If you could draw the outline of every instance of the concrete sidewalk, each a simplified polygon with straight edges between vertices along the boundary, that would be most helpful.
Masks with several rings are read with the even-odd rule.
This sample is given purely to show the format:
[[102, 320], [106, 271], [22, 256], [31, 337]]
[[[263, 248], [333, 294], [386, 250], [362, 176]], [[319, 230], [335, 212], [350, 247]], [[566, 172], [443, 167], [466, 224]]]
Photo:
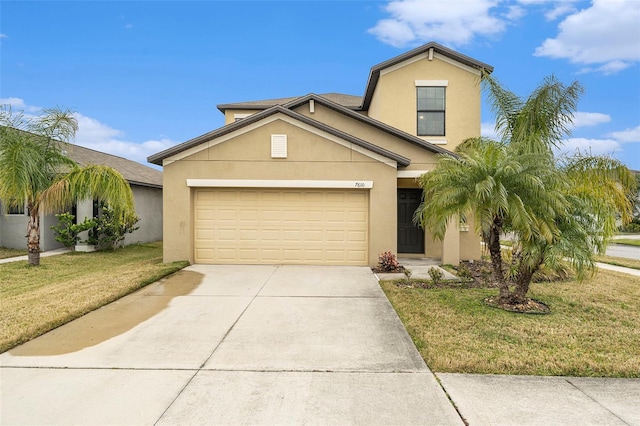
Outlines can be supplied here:
[[591, 378], [490, 375], [481, 375], [436, 373], [441, 384], [458, 409], [462, 417], [471, 425], [541, 425], [640, 425], [640, 379]]
[[256, 266], [217, 266], [195, 265], [1, 355], [0, 360], [0, 424], [134, 424], [138, 425], [205, 424], [415, 424], [463, 425], [459, 416], [419, 354], [368, 267]]

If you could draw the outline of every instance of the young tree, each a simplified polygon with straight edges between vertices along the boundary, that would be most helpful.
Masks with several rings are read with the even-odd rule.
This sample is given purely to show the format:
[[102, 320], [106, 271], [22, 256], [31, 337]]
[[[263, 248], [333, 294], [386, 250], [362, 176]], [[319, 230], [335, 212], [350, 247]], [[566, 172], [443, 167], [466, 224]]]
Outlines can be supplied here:
[[[550, 76], [525, 100], [506, 90], [489, 75], [483, 77], [496, 117], [496, 129], [502, 140], [472, 139], [464, 142], [457, 150], [457, 157], [443, 157], [438, 160], [435, 170], [422, 176], [423, 200], [415, 215], [415, 221], [433, 232], [436, 237], [443, 238], [448, 221], [473, 213], [477, 228], [490, 253], [494, 276], [500, 287], [499, 303], [506, 305], [520, 303], [525, 300], [533, 275], [543, 264], [554, 268], [567, 258], [580, 277], [594, 268], [594, 252], [603, 250], [615, 230], [616, 218], [628, 223], [631, 216], [631, 200], [635, 190], [633, 175], [626, 167], [611, 158], [576, 155], [561, 161], [554, 156], [554, 150], [568, 133], [582, 88], [576, 81], [567, 87]], [[513, 291], [504, 276], [499, 238], [506, 231], [516, 234], [518, 248], [516, 281]]]
[[64, 147], [73, 137], [78, 129], [77, 123], [71, 111], [58, 108], [46, 109], [38, 116], [26, 117], [21, 113], [15, 113], [9, 108], [3, 107], [0, 111], [0, 197], [6, 206], [21, 206], [26, 205], [29, 217], [27, 228], [27, 245], [30, 265], [39, 265], [40, 251], [40, 214], [59, 212], [70, 208], [75, 201], [90, 198], [98, 199], [110, 205], [118, 215], [127, 215], [134, 211], [132, 192], [127, 182], [118, 171], [107, 166], [93, 165], [82, 167], [66, 156]]

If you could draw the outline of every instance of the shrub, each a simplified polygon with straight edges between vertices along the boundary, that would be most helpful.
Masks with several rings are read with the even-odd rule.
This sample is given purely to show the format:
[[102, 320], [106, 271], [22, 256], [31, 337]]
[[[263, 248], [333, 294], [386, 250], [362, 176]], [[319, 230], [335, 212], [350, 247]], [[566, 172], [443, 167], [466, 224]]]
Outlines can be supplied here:
[[389, 251], [379, 254], [378, 261], [378, 269], [385, 272], [395, 272], [399, 270], [400, 266], [395, 255]]
[[444, 274], [439, 268], [435, 267], [430, 267], [428, 271], [428, 273], [431, 278], [432, 282], [436, 285], [442, 281], [444, 277]]
[[412, 271], [409, 269], [405, 268], [404, 267], [403, 272], [405, 276], [406, 283], [407, 285], [411, 285], [411, 281]]
[[635, 218], [628, 224], [624, 227], [621, 227], [620, 230], [621, 232], [634, 233], [640, 233], [640, 220], [639, 218]]
[[100, 217], [94, 218], [95, 226], [89, 230], [89, 244], [97, 245], [100, 249], [114, 249], [118, 247], [124, 239], [126, 235], [140, 228], [134, 225], [140, 220], [136, 214], [129, 215], [121, 219], [116, 217], [113, 210], [107, 206], [102, 206]]
[[92, 219], [86, 219], [80, 224], [73, 224], [75, 216], [68, 213], [55, 215], [59, 220], [59, 224], [51, 227], [54, 231], [56, 241], [60, 242], [67, 247], [74, 247], [80, 240], [78, 234], [84, 231], [88, 231], [88, 236], [87, 240], [82, 242], [97, 246], [101, 249], [115, 249], [124, 239], [126, 235], [140, 228], [134, 225], [140, 220], [137, 215], [133, 214], [121, 219], [115, 216], [114, 211], [107, 206], [102, 206], [100, 216]]
[[465, 265], [464, 264], [460, 264], [457, 269], [457, 274], [459, 278], [466, 281], [469, 280], [473, 279], [473, 274], [471, 270]]
[[91, 229], [96, 225], [95, 221], [91, 219], [86, 219], [82, 224], [74, 224], [75, 216], [69, 213], [56, 214], [56, 216], [59, 220], [59, 224], [49, 227], [55, 232], [55, 240], [61, 243], [66, 247], [73, 247], [78, 243], [80, 239], [78, 235], [80, 233]]

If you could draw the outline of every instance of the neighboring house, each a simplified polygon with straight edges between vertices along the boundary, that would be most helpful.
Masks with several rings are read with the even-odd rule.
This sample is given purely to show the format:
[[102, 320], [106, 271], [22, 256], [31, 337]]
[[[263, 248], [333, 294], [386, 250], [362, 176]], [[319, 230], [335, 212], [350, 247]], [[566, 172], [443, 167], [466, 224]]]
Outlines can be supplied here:
[[[157, 241], [162, 239], [162, 172], [134, 161], [71, 144], [67, 144], [67, 156], [81, 165], [95, 164], [100, 165], [106, 165], [118, 170], [129, 183], [133, 193], [136, 212], [140, 219], [137, 225], [139, 229], [125, 237], [124, 244]], [[0, 209], [0, 247], [26, 249], [27, 242], [26, 235], [28, 217], [24, 208], [11, 209], [8, 213], [2, 205]], [[49, 228], [59, 222], [54, 215], [41, 215], [41, 238], [40, 242], [41, 250], [46, 251], [63, 246], [55, 240], [54, 232]], [[78, 201], [76, 209], [77, 220], [81, 222], [86, 218], [93, 218], [97, 213], [91, 200]]]
[[492, 72], [493, 67], [434, 43], [428, 44], [374, 66], [370, 72], [363, 98], [337, 93], [218, 105], [225, 117], [227, 125], [149, 157], [149, 162], [164, 166], [164, 262], [187, 259], [192, 263], [377, 265], [379, 253], [390, 251], [406, 256], [437, 257], [444, 263], [457, 263], [462, 259], [477, 259], [480, 255], [480, 243], [472, 224], [451, 223], [441, 243], [412, 224], [413, 213], [421, 201], [422, 192], [415, 179], [433, 168], [439, 154], [448, 154], [465, 139], [480, 135], [481, 72]]

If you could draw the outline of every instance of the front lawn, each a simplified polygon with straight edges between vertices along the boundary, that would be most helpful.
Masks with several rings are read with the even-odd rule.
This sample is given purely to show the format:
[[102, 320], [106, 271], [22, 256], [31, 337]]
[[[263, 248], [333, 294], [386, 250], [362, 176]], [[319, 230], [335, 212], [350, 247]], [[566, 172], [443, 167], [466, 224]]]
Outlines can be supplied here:
[[29, 267], [26, 261], [14, 262], [0, 265], [0, 352], [4, 352], [17, 344], [22, 343], [83, 315], [161, 278], [187, 266], [187, 262], [162, 263], [162, 244], [158, 243], [133, 245], [118, 250], [89, 253], [71, 253], [43, 258], [39, 267]]
[[598, 262], [604, 263], [635, 269], [640, 269], [640, 260], [624, 258], [607, 256], [601, 255], [596, 255], [594, 259]]
[[600, 270], [596, 277], [582, 282], [573, 281], [538, 284], [531, 285], [530, 297], [549, 303], [553, 312], [549, 315], [516, 314], [486, 306], [482, 301], [486, 296], [498, 294], [496, 289], [436, 289], [402, 288], [390, 282], [381, 282], [382, 287], [429, 367], [436, 372], [494, 374], [592, 376], [605, 377], [640, 377], [640, 277]]
[[27, 250], [20, 250], [2, 247], [0, 247], [0, 259], [2, 259], [20, 256], [26, 255], [28, 254]]

